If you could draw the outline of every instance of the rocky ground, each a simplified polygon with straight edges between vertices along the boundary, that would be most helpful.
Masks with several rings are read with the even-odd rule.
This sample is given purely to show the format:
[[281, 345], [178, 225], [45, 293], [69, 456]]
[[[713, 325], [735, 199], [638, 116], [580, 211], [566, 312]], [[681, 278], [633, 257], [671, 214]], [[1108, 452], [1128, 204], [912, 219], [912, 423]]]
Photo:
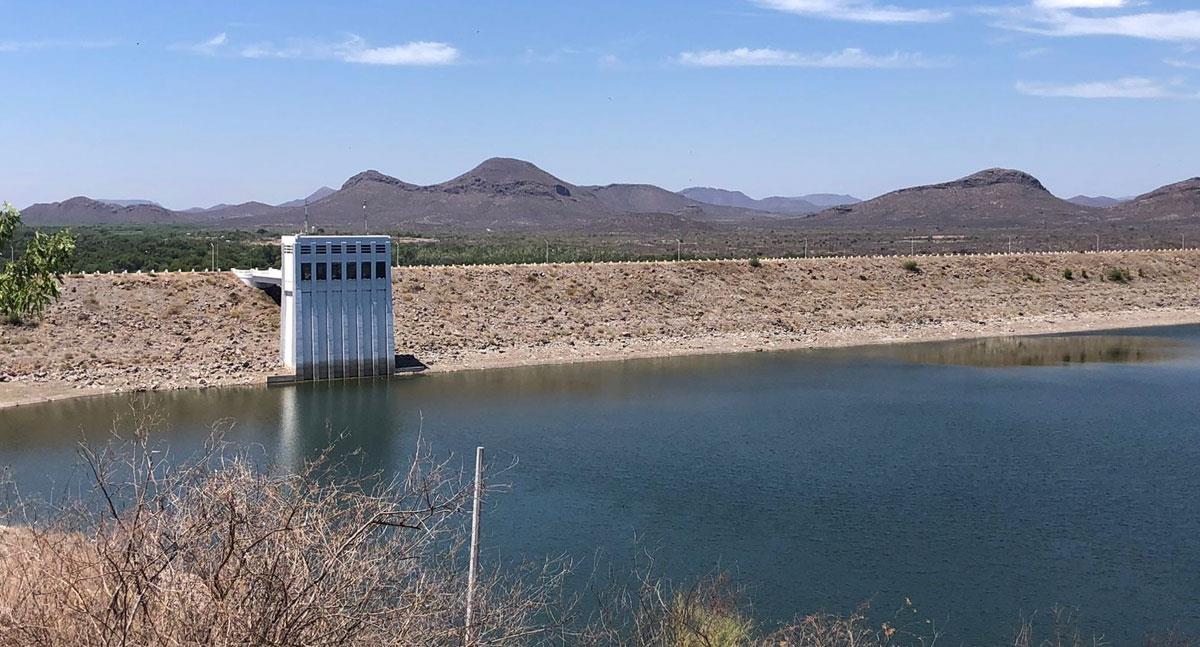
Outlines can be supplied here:
[[[746, 261], [658, 263], [399, 268], [395, 272], [396, 351], [413, 353], [435, 370], [709, 352], [773, 349], [1173, 323], [1200, 323], [1200, 251], [916, 258], [916, 272], [904, 268], [902, 258], [764, 260], [757, 268]], [[264, 293], [244, 287], [230, 274], [164, 274], [68, 277], [61, 299], [37, 326], [0, 325], [0, 406], [89, 393], [261, 382], [278, 372], [278, 308]], [[1115, 267], [1129, 274], [1126, 283], [1106, 278]]]

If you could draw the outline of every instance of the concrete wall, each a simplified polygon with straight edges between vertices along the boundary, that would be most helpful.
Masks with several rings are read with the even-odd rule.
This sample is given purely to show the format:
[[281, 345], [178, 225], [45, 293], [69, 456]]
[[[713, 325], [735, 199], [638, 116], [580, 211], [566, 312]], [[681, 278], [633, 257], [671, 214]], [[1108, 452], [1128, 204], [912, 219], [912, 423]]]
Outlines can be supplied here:
[[391, 242], [388, 236], [306, 236], [284, 236], [282, 243], [281, 361], [303, 379], [328, 379], [391, 374], [395, 355], [391, 287]]

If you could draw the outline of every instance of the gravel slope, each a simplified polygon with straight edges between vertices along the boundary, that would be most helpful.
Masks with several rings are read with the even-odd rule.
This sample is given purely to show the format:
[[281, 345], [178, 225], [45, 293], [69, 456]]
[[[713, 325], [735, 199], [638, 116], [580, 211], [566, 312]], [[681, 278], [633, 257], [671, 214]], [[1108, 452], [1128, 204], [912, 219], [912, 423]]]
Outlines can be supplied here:
[[[821, 346], [1175, 323], [1200, 323], [1200, 251], [1086, 254], [940, 257], [918, 258], [919, 272], [904, 270], [901, 258], [764, 260], [759, 268], [744, 261], [708, 262], [401, 268], [394, 272], [397, 352], [412, 352], [436, 370], [680, 354]], [[0, 406], [52, 398], [120, 390], [168, 389], [220, 384], [257, 383], [282, 370], [277, 361], [278, 309], [265, 294], [245, 287], [229, 274], [167, 274], [68, 277], [63, 296], [37, 327], [0, 325]], [[1101, 279], [1113, 267], [1125, 268], [1132, 277], [1127, 284]], [[1063, 268], [1072, 268], [1074, 280], [1062, 277]]]

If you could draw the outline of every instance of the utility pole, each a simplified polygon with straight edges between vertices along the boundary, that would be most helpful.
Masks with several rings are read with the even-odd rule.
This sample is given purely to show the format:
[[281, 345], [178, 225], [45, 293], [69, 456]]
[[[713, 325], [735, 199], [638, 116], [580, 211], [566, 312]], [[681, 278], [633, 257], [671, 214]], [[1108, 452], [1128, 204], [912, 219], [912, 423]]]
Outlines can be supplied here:
[[1010, 256], [1012, 253], [1012, 236], [1009, 236], [1008, 239], [1007, 252]]
[[544, 261], [547, 265], [549, 262], [549, 244], [547, 239], [545, 242], [545, 261]]
[[211, 257], [210, 271], [216, 271], [217, 265], [217, 251], [216, 246], [214, 242], [210, 242], [211, 253], [212, 259]]
[[910, 255], [914, 255], [915, 257], [915, 239], [910, 238]]
[[369, 233], [368, 229], [367, 216], [367, 205], [366, 201], [362, 201], [362, 206], [364, 222], [364, 234]]
[[677, 238], [677, 257], [676, 259], [678, 263], [681, 259], [681, 255], [682, 237]]
[[484, 447], [480, 446], [476, 450], [476, 457], [470, 549], [464, 640], [465, 647], [473, 647], [476, 643], [476, 628], [473, 624], [474, 620], [474, 598], [477, 580], [480, 532], [480, 521], [483, 469], [484, 453]]
[[804, 258], [808, 258], [808, 238], [803, 239], [804, 245], [804, 255], [803, 253]]
[[1100, 238], [1099, 234], [1095, 234], [1096, 243], [1095, 244], [1095, 251], [1098, 252], [1100, 251]]
[[305, 234], [309, 233], [310, 227], [309, 222], [308, 199], [306, 198], [304, 202], [304, 226], [303, 233]]

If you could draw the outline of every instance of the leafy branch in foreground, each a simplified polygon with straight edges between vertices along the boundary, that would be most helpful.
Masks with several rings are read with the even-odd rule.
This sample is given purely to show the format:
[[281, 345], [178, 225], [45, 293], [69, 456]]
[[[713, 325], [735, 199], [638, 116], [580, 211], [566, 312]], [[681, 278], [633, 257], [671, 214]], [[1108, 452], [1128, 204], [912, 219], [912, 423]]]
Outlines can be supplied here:
[[[59, 297], [62, 275], [68, 271], [75, 248], [75, 241], [70, 231], [64, 229], [49, 235], [36, 231], [20, 257], [11, 261], [0, 275], [0, 313], [9, 323], [19, 323], [25, 320], [40, 317], [46, 307]], [[6, 201], [0, 209], [0, 247], [10, 245], [20, 221], [20, 212]]]

